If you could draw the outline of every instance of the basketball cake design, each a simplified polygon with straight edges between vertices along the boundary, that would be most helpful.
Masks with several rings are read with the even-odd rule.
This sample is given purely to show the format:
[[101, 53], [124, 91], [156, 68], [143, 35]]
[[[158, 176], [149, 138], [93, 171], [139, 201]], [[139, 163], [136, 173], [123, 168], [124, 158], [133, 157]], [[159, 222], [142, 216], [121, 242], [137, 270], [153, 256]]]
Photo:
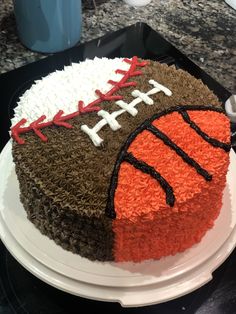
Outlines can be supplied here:
[[229, 122], [216, 96], [205, 86], [186, 72], [151, 61], [141, 60], [134, 58], [99, 59], [89, 60], [66, 67], [63, 71], [57, 71], [38, 81], [19, 99], [12, 122], [13, 156], [20, 187], [20, 198], [30, 221], [44, 234], [66, 249], [92, 260], [121, 262], [130, 261], [138, 262], [149, 259], [157, 259], [182, 252], [200, 241], [208, 230], [212, 228], [222, 206], [222, 199], [229, 162], [230, 138], [230, 127]]

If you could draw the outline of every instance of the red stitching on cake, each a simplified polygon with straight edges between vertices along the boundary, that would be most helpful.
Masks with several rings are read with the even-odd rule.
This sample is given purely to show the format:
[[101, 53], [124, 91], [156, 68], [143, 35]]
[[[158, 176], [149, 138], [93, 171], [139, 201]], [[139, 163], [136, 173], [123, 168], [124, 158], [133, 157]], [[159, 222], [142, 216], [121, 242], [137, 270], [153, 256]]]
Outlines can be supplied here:
[[[147, 65], [148, 63], [148, 61], [141, 61], [143, 62], [139, 62], [138, 66], [143, 67]], [[132, 64], [133, 60], [132, 60], [125, 58], [123, 61], [127, 63]]]
[[44, 123], [39, 123], [46, 119], [46, 117], [47, 116], [43, 115], [40, 117], [35, 121], [30, 124], [30, 126], [31, 128], [40, 139], [45, 142], [47, 141], [47, 137], [45, 135], [41, 134], [43, 133], [39, 130], [47, 126], [49, 126], [53, 123], [51, 121]]
[[21, 139], [19, 136], [19, 134], [27, 132], [31, 130], [31, 127], [22, 127], [21, 129], [21, 126], [25, 124], [28, 121], [24, 118], [20, 120], [15, 126], [11, 128], [11, 136], [20, 144], [24, 144], [25, 142], [25, 140]]
[[106, 101], [119, 100], [123, 99], [123, 97], [119, 95], [112, 95], [104, 94], [99, 90], [95, 90], [95, 92], [99, 97], [102, 101]]
[[142, 75], [142, 71], [136, 71], [136, 67], [144, 67], [150, 63], [146, 61], [139, 62], [137, 57], [135, 55], [131, 60], [126, 58], [122, 60], [130, 65], [130, 68], [126, 71], [118, 69], [114, 72], [124, 75], [118, 83], [112, 80], [107, 81], [113, 86], [109, 91], [104, 94], [99, 90], [95, 91], [99, 98], [85, 106], [83, 101], [78, 101], [78, 110], [70, 114], [63, 116], [64, 113], [63, 110], [59, 110], [59, 112], [55, 114], [52, 120], [44, 123], [40, 123], [47, 118], [43, 115], [33, 122], [27, 127], [22, 127], [27, 121], [26, 119], [22, 119], [15, 125], [11, 129], [11, 135], [16, 142], [20, 144], [24, 144], [25, 140], [20, 137], [19, 135], [26, 132], [33, 131], [42, 141], [46, 142], [48, 139], [40, 130], [48, 126], [54, 125], [58, 126], [62, 126], [66, 128], [74, 128], [71, 124], [64, 122], [81, 114], [100, 111], [102, 109], [98, 105], [104, 101], [109, 101], [120, 100], [124, 98], [120, 95], [113, 95], [118, 91], [123, 88], [137, 85], [136, 81], [127, 82], [128, 79], [135, 76]]
[[119, 69], [118, 69], [114, 72], [117, 74], [121, 74], [126, 75], [127, 73], [127, 71]]
[[59, 112], [55, 115], [53, 119], [53, 123], [58, 126], [63, 126], [67, 128], [72, 128], [74, 127], [70, 124], [63, 121], [70, 119], [68, 118], [71, 118], [75, 116], [72, 114], [63, 116], [64, 112], [63, 110], [59, 110]]
[[79, 101], [78, 104], [78, 114], [82, 114], [96, 111], [100, 111], [101, 109], [101, 108], [97, 106], [93, 106], [97, 104], [97, 101], [95, 104], [95, 101], [89, 104], [88, 106], [84, 106], [84, 102], [83, 101]]
[[136, 86], [137, 84], [137, 82], [131, 82], [123, 83], [122, 85], [122, 83], [111, 80], [108, 81], [109, 84], [119, 86], [121, 88], [132, 86]]

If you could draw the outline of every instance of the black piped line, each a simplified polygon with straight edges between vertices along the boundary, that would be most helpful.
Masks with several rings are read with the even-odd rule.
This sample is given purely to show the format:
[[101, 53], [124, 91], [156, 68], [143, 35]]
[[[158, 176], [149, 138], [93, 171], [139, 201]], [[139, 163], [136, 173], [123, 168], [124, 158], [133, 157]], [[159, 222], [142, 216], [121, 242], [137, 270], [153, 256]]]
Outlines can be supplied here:
[[153, 125], [148, 125], [150, 126], [147, 126], [146, 130], [148, 130], [153, 134], [160, 139], [168, 146], [176, 152], [183, 160], [185, 162], [189, 165], [196, 169], [197, 172], [207, 181], [211, 181], [212, 179], [212, 175], [208, 173], [208, 171], [203, 168], [193, 159], [177, 145], [166, 135]]
[[225, 110], [223, 108], [219, 108], [211, 105], [207, 106], [203, 105], [187, 105], [183, 106], [176, 106], [162, 111], [158, 113], [147, 119], [140, 125], [129, 135], [127, 139], [121, 147], [113, 170], [111, 178], [110, 185], [108, 189], [108, 195], [106, 208], [105, 212], [108, 217], [115, 219], [116, 215], [114, 207], [114, 197], [118, 182], [118, 177], [120, 166], [127, 151], [129, 146], [136, 136], [144, 130], [149, 125], [155, 120], [165, 115], [169, 114], [173, 112], [192, 111], [200, 110], [205, 111], [213, 111], [225, 114]]
[[203, 131], [201, 129], [196, 123], [192, 121], [189, 115], [186, 111], [180, 111], [179, 113], [181, 114], [184, 121], [189, 124], [189, 125], [192, 129], [196, 131], [197, 134], [201, 136], [204, 140], [210, 144], [215, 147], [220, 148], [226, 151], [226, 152], [230, 151], [231, 147], [231, 145], [227, 143], [224, 143], [218, 140], [213, 138], [208, 135]]
[[166, 202], [169, 206], [173, 207], [174, 206], [175, 198], [174, 194], [173, 189], [163, 176], [162, 178], [160, 173], [156, 171], [153, 167], [148, 165], [148, 164], [141, 160], [139, 160], [133, 156], [133, 154], [129, 152], [127, 152], [124, 157], [124, 161], [128, 162], [137, 169], [149, 175], [159, 182], [162, 188], [166, 194]]

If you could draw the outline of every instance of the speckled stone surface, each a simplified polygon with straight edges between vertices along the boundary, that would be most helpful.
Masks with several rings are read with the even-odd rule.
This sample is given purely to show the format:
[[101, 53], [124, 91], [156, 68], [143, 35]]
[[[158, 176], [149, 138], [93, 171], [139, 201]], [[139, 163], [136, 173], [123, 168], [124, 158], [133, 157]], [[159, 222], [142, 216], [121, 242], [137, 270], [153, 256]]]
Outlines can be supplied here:
[[[96, 11], [83, 8], [83, 30], [81, 38], [81, 42], [87, 41], [140, 21], [145, 22], [167, 39], [225, 87], [229, 89], [232, 93], [236, 93], [236, 12], [222, 0], [154, 0], [147, 6], [135, 8], [129, 6], [121, 0], [107, 0], [105, 3], [98, 5]], [[18, 40], [13, 10], [12, 0], [0, 0], [0, 74], [28, 63], [46, 57], [43, 54], [32, 52], [24, 47]]]

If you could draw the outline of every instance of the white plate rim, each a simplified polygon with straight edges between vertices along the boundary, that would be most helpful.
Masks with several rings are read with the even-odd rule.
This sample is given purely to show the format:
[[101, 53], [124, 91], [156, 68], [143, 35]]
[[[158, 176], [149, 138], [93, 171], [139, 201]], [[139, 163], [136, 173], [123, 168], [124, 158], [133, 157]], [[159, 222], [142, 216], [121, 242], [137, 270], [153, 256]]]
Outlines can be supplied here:
[[233, 245], [231, 244], [236, 242], [236, 228], [234, 228], [230, 236], [218, 252], [217, 252], [194, 272], [190, 273], [188, 277], [184, 277], [180, 280], [176, 282], [171, 282], [167, 285], [163, 287], [159, 285], [150, 285], [143, 287], [120, 288], [122, 287], [115, 288], [99, 286], [77, 281], [55, 272], [39, 262], [22, 248], [11, 234], [0, 216], [0, 234], [3, 234], [2, 241], [12, 255], [21, 265], [38, 278], [50, 285], [65, 292], [78, 296], [99, 301], [114, 302], [118, 302], [124, 307], [137, 307], [157, 304], [169, 301], [185, 295], [201, 287], [212, 279], [212, 272], [220, 265], [224, 262], [234, 249]]

